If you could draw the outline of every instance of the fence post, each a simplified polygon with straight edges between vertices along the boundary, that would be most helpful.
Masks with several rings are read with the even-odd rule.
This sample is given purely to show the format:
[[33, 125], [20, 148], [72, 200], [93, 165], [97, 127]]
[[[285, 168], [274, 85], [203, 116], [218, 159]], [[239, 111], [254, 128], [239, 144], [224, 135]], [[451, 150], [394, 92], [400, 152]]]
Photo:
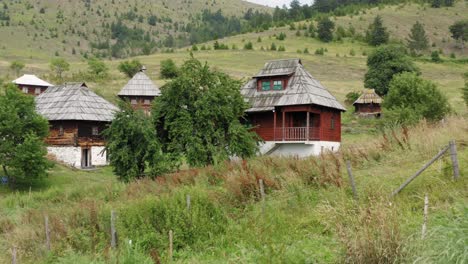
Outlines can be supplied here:
[[12, 264], [17, 264], [17, 249], [15, 245], [12, 249]]
[[173, 231], [171, 230], [169, 230], [169, 254], [168, 258], [169, 256], [169, 261], [172, 261], [173, 253]]
[[428, 196], [426, 193], [424, 200], [424, 218], [422, 228], [422, 239], [426, 238], [425, 237], [427, 226], [427, 219], [428, 211], [429, 201]]
[[50, 237], [49, 220], [47, 215], [44, 216], [45, 226], [46, 243], [46, 248], [49, 252], [51, 250]]
[[112, 210], [111, 213], [111, 248], [114, 249], [116, 248], [117, 244], [117, 234], [115, 226], [115, 223], [116, 215], [114, 210]]
[[265, 200], [265, 196], [264, 185], [263, 179], [259, 179], [259, 183], [260, 191], [262, 202], [266, 201]]
[[460, 172], [459, 171], [459, 166], [457, 157], [457, 153], [455, 140], [451, 140], [450, 143], [450, 153], [452, 162], [454, 177], [455, 180], [458, 180]]
[[353, 194], [355, 200], [358, 200], [358, 196], [355, 184], [354, 178], [352, 174], [351, 166], [350, 161], [346, 161], [347, 172], [349, 177], [352, 188]]
[[424, 171], [432, 164], [442, 156], [450, 147], [451, 146], [447, 146], [443, 149], [427, 163], [418, 171], [411, 177], [405, 181], [402, 185], [391, 194], [391, 197], [395, 196], [397, 194], [402, 190], [417, 177]]
[[190, 211], [191, 203], [191, 199], [190, 195], [187, 195], [186, 198], [187, 207], [187, 211]]

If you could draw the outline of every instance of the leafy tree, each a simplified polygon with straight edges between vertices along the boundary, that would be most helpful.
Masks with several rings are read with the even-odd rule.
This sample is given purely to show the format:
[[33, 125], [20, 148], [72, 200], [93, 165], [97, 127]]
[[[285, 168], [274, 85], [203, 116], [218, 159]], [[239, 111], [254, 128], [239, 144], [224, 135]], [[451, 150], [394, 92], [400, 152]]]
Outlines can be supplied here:
[[134, 59], [130, 61], [125, 61], [121, 62], [118, 66], [118, 70], [126, 75], [127, 77], [132, 78], [135, 74], [141, 70], [143, 66], [141, 62], [139, 60], [135, 59]]
[[417, 21], [413, 26], [409, 35], [409, 37], [407, 40], [409, 49], [414, 51], [419, 52], [427, 49], [429, 45], [427, 36], [423, 25]]
[[244, 46], [244, 50], [253, 50], [253, 46], [252, 42], [248, 41], [250, 42], [247, 42]]
[[356, 91], [352, 91], [346, 94], [346, 98], [345, 102], [350, 105], [354, 103], [360, 96], [360, 93]]
[[467, 41], [468, 41], [468, 20], [461, 20], [463, 21], [458, 21], [456, 22], [452, 25], [449, 28], [452, 35], [452, 38], [460, 42], [461, 43], [461, 47], [463, 50], [464, 46], [464, 42]]
[[442, 61], [441, 57], [440, 59], [439, 52], [437, 51], [433, 51], [431, 54], [431, 60], [434, 62], [438, 63]]
[[61, 58], [55, 58], [51, 60], [50, 64], [50, 68], [54, 73], [55, 71], [56, 77], [60, 80], [64, 79], [62, 77], [63, 72], [69, 71], [70, 67], [70, 65], [65, 59]]
[[153, 105], [153, 116], [160, 140], [163, 145], [163, 150], [176, 160], [183, 156], [190, 166], [200, 166], [208, 164], [215, 164], [227, 159], [232, 156], [247, 157], [255, 155], [257, 148], [257, 136], [241, 123], [245, 111], [248, 107], [240, 93], [241, 82], [233, 79], [223, 73], [212, 70], [207, 64], [203, 65], [200, 61], [192, 58], [183, 64], [179, 76], [164, 86], [162, 90], [162, 95], [158, 97]]
[[387, 95], [389, 88], [389, 84], [394, 75], [403, 72], [414, 72], [419, 73], [419, 70], [410, 59], [406, 56], [402, 47], [394, 46], [382, 46], [377, 48], [374, 52], [369, 55], [367, 61], [368, 71], [365, 75], [364, 85], [366, 88], [373, 89], [380, 95]]
[[19, 61], [12, 61], [10, 65], [10, 69], [14, 71], [16, 76], [18, 76], [19, 75], [21, 70], [25, 67], [25, 64], [23, 62]]
[[7, 176], [11, 187], [17, 184], [30, 183], [34, 180], [41, 179], [47, 175], [47, 169], [51, 168], [51, 163], [46, 159], [47, 151], [43, 142], [48, 133], [48, 121], [35, 112], [35, 105], [33, 97], [22, 94], [15, 85], [10, 84], [5, 87], [5, 94], [0, 95], [0, 165], [3, 169], [3, 173]]
[[150, 15], [148, 18], [148, 24], [152, 26], [155, 26], [157, 22], [157, 17], [154, 15]]
[[169, 59], [161, 61], [161, 65], [160, 72], [161, 78], [166, 79], [170, 79], [175, 78], [177, 77], [179, 73], [179, 69], [177, 67], [175, 63], [172, 59]]
[[109, 69], [103, 61], [97, 58], [92, 58], [88, 60], [88, 73], [99, 78], [104, 78], [108, 76], [108, 73]]
[[391, 116], [393, 120], [403, 124], [410, 124], [424, 118], [430, 121], [436, 121], [440, 120], [450, 112], [450, 106], [446, 97], [437, 87], [433, 82], [421, 78], [416, 73], [406, 72], [395, 76], [390, 83], [390, 88], [389, 92], [385, 98], [383, 105], [386, 109], [394, 113]]
[[375, 46], [377, 46], [388, 43], [389, 38], [389, 34], [387, 31], [386, 27], [383, 26], [383, 22], [381, 17], [379, 16], [380, 15], [376, 16], [372, 24], [370, 24], [368, 29], [366, 33], [366, 40], [368, 44]]
[[335, 25], [328, 17], [325, 17], [318, 22], [317, 32], [318, 34], [318, 38], [324, 42], [329, 42], [333, 40], [333, 32]]
[[467, 106], [468, 106], [468, 72], [464, 73], [464, 79], [465, 83], [464, 88], [462, 88], [463, 97]]
[[149, 117], [144, 114], [141, 110], [133, 110], [128, 102], [124, 102], [119, 106], [122, 110], [117, 113], [111, 124], [103, 133], [106, 140], [106, 148], [109, 154], [109, 159], [114, 172], [121, 181], [128, 182], [136, 178], [140, 178], [146, 175], [153, 177], [168, 170], [167, 163], [164, 162], [165, 159], [162, 153], [160, 145], [157, 140], [156, 132]]

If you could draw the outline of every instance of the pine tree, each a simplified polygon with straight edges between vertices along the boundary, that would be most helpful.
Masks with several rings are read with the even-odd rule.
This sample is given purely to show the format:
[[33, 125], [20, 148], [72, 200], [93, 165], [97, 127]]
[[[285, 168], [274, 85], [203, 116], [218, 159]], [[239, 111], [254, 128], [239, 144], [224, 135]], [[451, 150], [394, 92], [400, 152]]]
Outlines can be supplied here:
[[335, 25], [328, 17], [325, 18], [319, 21], [318, 26], [318, 30], [317, 28], [318, 34], [318, 38], [324, 42], [331, 42], [329, 41], [333, 40], [333, 32]]
[[427, 49], [429, 45], [428, 40], [428, 38], [425, 32], [424, 27], [418, 20], [413, 26], [410, 33], [408, 41], [408, 48], [413, 51], [418, 52], [422, 51]]
[[380, 16], [376, 16], [373, 23], [369, 25], [368, 31], [366, 33], [366, 39], [368, 44], [375, 46], [377, 46], [388, 43], [389, 38], [389, 34], [387, 31], [386, 27], [383, 26], [383, 22], [381, 17]]

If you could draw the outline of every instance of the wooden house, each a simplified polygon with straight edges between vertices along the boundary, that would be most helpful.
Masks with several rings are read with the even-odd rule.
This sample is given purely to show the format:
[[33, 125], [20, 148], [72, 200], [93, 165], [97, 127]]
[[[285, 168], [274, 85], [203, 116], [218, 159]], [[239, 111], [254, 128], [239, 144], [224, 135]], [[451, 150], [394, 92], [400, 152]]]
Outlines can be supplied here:
[[246, 111], [247, 119], [255, 131], [264, 141], [260, 151], [264, 154], [287, 155], [307, 156], [320, 154], [325, 149], [335, 151], [339, 149], [341, 140], [341, 113], [346, 110], [331, 93], [304, 68], [300, 59], [287, 59], [267, 62], [262, 70], [256, 75], [242, 88], [241, 92], [251, 107]]
[[32, 95], [37, 96], [45, 91], [48, 87], [53, 86], [53, 85], [41, 79], [34, 75], [26, 74], [24, 74], [24, 75], [20, 77], [13, 81], [11, 82], [17, 85], [18, 87], [23, 93]]
[[368, 117], [380, 117], [381, 113], [381, 109], [382, 99], [375, 91], [374, 89], [365, 89], [362, 94], [353, 104], [355, 108], [355, 113], [361, 116]]
[[49, 153], [54, 155], [58, 160], [74, 167], [87, 168], [94, 166], [107, 165], [107, 159], [105, 151], [105, 142], [101, 133], [113, 119], [114, 113], [119, 109], [87, 88], [86, 83], [67, 83], [67, 84], [51, 87], [43, 93], [36, 97], [36, 111], [49, 120], [50, 130], [49, 135], [46, 141]]
[[146, 69], [143, 65], [143, 67], [139, 72], [134, 75], [132, 79], [128, 82], [118, 94], [121, 99], [129, 101], [134, 109], [141, 109], [147, 114], [149, 114], [151, 110], [151, 105], [153, 101], [156, 97], [161, 95], [160, 89], [155, 85], [149, 77], [145, 73]]

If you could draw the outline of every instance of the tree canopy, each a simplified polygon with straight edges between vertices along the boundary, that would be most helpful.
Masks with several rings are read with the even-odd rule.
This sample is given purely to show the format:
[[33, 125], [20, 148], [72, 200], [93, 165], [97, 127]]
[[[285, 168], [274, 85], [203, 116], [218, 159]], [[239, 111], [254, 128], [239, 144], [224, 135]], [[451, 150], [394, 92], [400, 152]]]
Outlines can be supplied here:
[[241, 123], [247, 106], [240, 92], [241, 83], [225, 74], [211, 69], [206, 65], [197, 60], [192, 58], [182, 65], [178, 76], [162, 88], [162, 95], [156, 99], [153, 105], [153, 114], [154, 122], [158, 132], [159, 139], [163, 146], [163, 150], [173, 158], [178, 159], [184, 157], [187, 163], [192, 166], [199, 166], [218, 163], [232, 156], [247, 157], [255, 155], [257, 148], [257, 136]]
[[25, 67], [25, 64], [23, 62], [19, 61], [12, 61], [10, 65], [10, 69], [14, 71], [15, 75], [17, 76], [19, 75], [21, 70]]
[[317, 29], [319, 39], [325, 42], [329, 42], [333, 40], [333, 32], [335, 25], [327, 16], [319, 21]]
[[4, 173], [8, 178], [11, 186], [24, 183], [30, 183], [34, 180], [42, 178], [47, 175], [47, 169], [51, 167], [51, 163], [46, 159], [47, 151], [43, 141], [48, 133], [48, 121], [35, 112], [35, 108], [34, 97], [22, 94], [15, 85], [10, 84], [5, 87], [5, 94], [0, 96], [0, 164]]
[[413, 51], [418, 52], [422, 51], [427, 49], [429, 45], [428, 38], [424, 29], [423, 25], [417, 21], [412, 27], [411, 32], [408, 39], [407, 40], [408, 44], [408, 48]]
[[395, 76], [390, 83], [390, 89], [388, 94], [385, 98], [383, 106], [394, 113], [389, 116], [394, 117], [395, 121], [406, 124], [414, 123], [423, 118], [424, 118], [430, 121], [436, 121], [440, 120], [450, 112], [450, 106], [446, 97], [437, 87], [433, 82], [423, 79], [415, 73], [405, 72]]
[[103, 133], [106, 140], [106, 147], [109, 154], [109, 159], [115, 173], [119, 179], [125, 182], [148, 175], [152, 177], [157, 176], [158, 174], [166, 171], [166, 166], [160, 145], [157, 140], [155, 129], [150, 120], [141, 110], [134, 111], [128, 103], [122, 102], [120, 106], [122, 110], [117, 113], [111, 124]]
[[162, 61], [161, 60], [160, 69], [160, 74], [161, 78], [166, 79], [171, 79], [177, 77], [179, 71], [175, 63], [172, 59], [167, 59]]
[[378, 14], [374, 19], [373, 23], [370, 24], [368, 29], [366, 33], [366, 40], [368, 44], [375, 46], [377, 46], [388, 43], [389, 38], [389, 34], [387, 31], [386, 27], [383, 26], [383, 22], [382, 18]]
[[56, 74], [56, 78], [62, 80], [63, 75], [62, 77], [63, 72], [68, 71], [69, 71], [70, 67], [70, 65], [65, 59], [61, 58], [55, 58], [51, 60], [50, 65], [50, 69]]
[[462, 20], [456, 22], [452, 25], [449, 28], [453, 38], [456, 40], [461, 42], [461, 47], [464, 48], [464, 42], [468, 41], [468, 20]]
[[139, 60], [135, 59], [127, 61], [125, 61], [121, 62], [118, 67], [118, 70], [126, 75], [127, 77], [132, 78], [135, 74], [141, 70], [143, 66], [141, 62]]
[[382, 46], [377, 48], [374, 52], [369, 55], [367, 61], [368, 71], [365, 75], [364, 86], [370, 89], [375, 89], [376, 93], [382, 96], [387, 94], [389, 89], [389, 84], [395, 74], [406, 72], [414, 72], [419, 73], [419, 69], [414, 64], [406, 55], [403, 48], [398, 46]]

